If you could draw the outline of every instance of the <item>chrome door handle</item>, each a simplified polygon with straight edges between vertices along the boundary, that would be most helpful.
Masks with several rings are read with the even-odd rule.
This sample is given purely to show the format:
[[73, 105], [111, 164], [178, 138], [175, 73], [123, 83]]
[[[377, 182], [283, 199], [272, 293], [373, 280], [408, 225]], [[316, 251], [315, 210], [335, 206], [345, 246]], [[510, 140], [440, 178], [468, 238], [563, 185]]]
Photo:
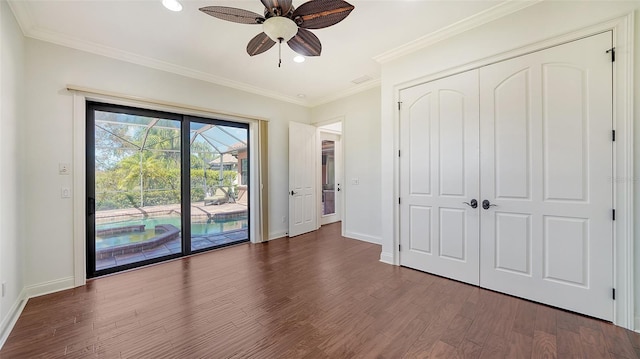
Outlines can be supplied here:
[[482, 208], [486, 210], [490, 208], [491, 207], [496, 206], [498, 205], [492, 204], [491, 205], [490, 201], [485, 199], [482, 203]]
[[472, 199], [469, 204], [469, 202], [463, 202], [463, 204], [465, 204], [475, 209], [476, 207], [477, 209], [478, 203], [476, 199]]

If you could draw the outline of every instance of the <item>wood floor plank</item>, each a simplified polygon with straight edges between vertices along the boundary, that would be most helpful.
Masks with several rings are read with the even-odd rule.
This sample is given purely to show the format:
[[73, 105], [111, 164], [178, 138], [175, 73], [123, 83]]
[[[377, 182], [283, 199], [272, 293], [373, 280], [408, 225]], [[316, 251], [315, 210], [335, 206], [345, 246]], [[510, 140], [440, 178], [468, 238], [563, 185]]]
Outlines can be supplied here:
[[624, 328], [617, 327], [608, 323], [601, 323], [600, 327], [602, 331], [606, 345], [610, 354], [618, 357], [632, 359], [636, 356], [636, 354], [632, 344]]
[[557, 350], [557, 346], [556, 335], [549, 334], [548, 332], [536, 330], [534, 333], [533, 344], [533, 348], [531, 356], [533, 358], [558, 358]]
[[284, 238], [260, 244], [245, 244], [92, 280], [85, 286], [30, 299], [0, 352], [1, 359], [66, 358], [314, 358], [521, 358], [555, 357], [562, 358], [637, 358], [640, 351], [640, 335], [604, 322], [410, 269], [379, 263], [380, 246], [341, 237], [341, 224], [332, 224], [311, 233], [292, 238]]

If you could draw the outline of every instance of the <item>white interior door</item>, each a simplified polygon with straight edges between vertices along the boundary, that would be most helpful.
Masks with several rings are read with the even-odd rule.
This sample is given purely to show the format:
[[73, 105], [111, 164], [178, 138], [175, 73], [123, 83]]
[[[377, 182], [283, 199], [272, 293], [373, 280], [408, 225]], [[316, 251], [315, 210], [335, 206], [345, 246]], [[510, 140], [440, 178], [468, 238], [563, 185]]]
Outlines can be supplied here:
[[400, 264], [477, 285], [479, 281], [478, 265], [479, 253], [479, 209], [465, 204], [479, 199], [478, 148], [478, 70], [473, 70], [465, 73], [402, 90], [400, 94], [401, 107], [400, 116], [400, 166], [401, 176], [400, 189], [401, 195]]
[[342, 180], [342, 154], [341, 135], [334, 133], [324, 132], [320, 131], [320, 190], [320, 204], [319, 209], [321, 226], [322, 225], [341, 221], [342, 195], [343, 191]]
[[481, 210], [481, 286], [608, 320], [613, 320], [612, 207], [612, 65], [610, 56], [604, 52], [612, 46], [612, 34], [608, 32], [486, 67], [480, 70], [481, 146], [481, 197], [496, 206]]
[[316, 198], [316, 127], [300, 123], [290, 122], [289, 125], [289, 237], [295, 236], [312, 231], [317, 229]]

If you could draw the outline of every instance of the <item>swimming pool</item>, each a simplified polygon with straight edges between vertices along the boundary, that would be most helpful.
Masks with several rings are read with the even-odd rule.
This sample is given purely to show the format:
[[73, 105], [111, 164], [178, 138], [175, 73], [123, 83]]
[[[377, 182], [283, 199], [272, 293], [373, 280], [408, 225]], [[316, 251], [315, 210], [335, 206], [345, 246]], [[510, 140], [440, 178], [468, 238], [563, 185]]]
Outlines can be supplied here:
[[[157, 217], [143, 219], [114, 222], [96, 225], [96, 233], [102, 230], [115, 228], [141, 225], [145, 226], [145, 232], [138, 232], [120, 233], [100, 236], [96, 235], [95, 242], [96, 250], [134, 243], [140, 243], [147, 241], [156, 237], [155, 229], [156, 225], [169, 224], [181, 229], [181, 219], [178, 217]], [[248, 218], [242, 218], [227, 220], [216, 220], [208, 221], [203, 218], [203, 220], [191, 222], [191, 232], [192, 236], [199, 236], [224, 233], [248, 228]]]

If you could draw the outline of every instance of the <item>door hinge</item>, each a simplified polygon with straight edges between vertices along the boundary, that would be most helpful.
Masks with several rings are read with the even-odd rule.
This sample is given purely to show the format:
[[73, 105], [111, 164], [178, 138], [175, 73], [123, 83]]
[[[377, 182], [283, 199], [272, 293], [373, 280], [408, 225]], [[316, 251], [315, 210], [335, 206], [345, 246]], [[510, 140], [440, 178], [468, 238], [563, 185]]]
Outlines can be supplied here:
[[401, 110], [401, 106], [402, 102], [400, 101], [398, 101], [398, 110]]
[[612, 130], [612, 141], [614, 141], [615, 143], [616, 137], [616, 131], [614, 130]]
[[398, 250], [401, 251], [401, 246], [399, 243], [398, 248]]
[[606, 51], [606, 53], [611, 53], [611, 62], [615, 62], [615, 47], [612, 47], [612, 48]]
[[614, 220], [615, 222], [616, 218], [616, 211], [614, 208], [612, 211], [612, 220]]
[[398, 200], [398, 204], [401, 204], [401, 199], [399, 196]]
[[614, 301], [616, 298], [616, 292], [615, 288], [612, 288], [612, 297]]
[[398, 151], [398, 157], [402, 156], [401, 155], [401, 151], [399, 149]]

